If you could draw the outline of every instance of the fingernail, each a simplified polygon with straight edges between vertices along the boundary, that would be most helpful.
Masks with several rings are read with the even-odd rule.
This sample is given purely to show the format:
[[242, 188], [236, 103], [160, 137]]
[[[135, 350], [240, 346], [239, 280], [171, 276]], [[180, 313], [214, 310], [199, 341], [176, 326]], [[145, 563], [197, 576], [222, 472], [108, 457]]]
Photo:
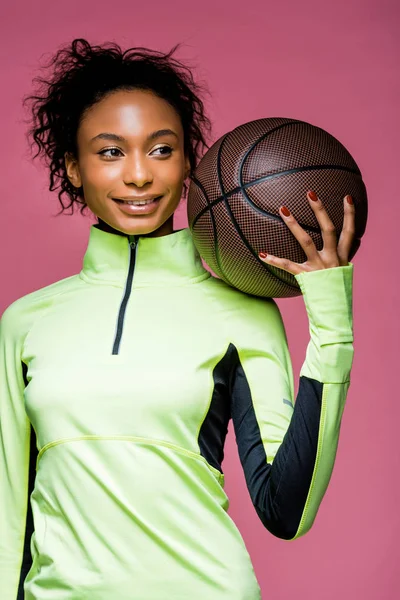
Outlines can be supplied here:
[[318, 199], [317, 195], [312, 191], [309, 191], [307, 192], [310, 199], [314, 201], [317, 201]]
[[349, 195], [347, 195], [346, 198], [347, 202], [351, 205], [353, 205], [353, 201], [351, 196]]
[[264, 259], [267, 258], [267, 254], [263, 252], [259, 252], [259, 256]]
[[286, 206], [282, 206], [281, 209], [282, 213], [287, 217], [290, 216], [291, 213], [290, 212], [287, 208]]

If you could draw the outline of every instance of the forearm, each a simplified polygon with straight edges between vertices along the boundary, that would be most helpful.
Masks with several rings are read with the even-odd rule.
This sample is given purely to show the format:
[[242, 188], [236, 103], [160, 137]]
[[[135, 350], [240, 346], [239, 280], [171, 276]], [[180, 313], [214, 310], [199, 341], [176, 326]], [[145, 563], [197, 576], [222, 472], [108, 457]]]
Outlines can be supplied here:
[[232, 415], [240, 457], [253, 505], [265, 527], [273, 534], [283, 539], [291, 540], [305, 534], [312, 525], [332, 474], [338, 444], [340, 425], [350, 382], [350, 374], [353, 357], [352, 302], [352, 266], [310, 272], [297, 276], [302, 289], [310, 327], [310, 339], [301, 371], [297, 397], [294, 403], [292, 365], [283, 324], [277, 305], [265, 303], [263, 316], [253, 309], [255, 322], [259, 323], [259, 329], [253, 335], [253, 350], [250, 345], [239, 348], [232, 395]]

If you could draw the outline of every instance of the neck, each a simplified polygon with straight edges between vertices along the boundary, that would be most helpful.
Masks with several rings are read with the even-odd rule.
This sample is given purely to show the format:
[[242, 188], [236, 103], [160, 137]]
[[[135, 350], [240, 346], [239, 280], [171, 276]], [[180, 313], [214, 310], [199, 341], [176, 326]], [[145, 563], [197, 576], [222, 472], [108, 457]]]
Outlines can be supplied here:
[[159, 227], [159, 228], [152, 232], [144, 234], [136, 234], [135, 232], [129, 233], [125, 233], [118, 230], [114, 228], [104, 221], [98, 217], [98, 223], [94, 227], [103, 231], [126, 237], [129, 235], [139, 235], [142, 237], [159, 237], [173, 233], [174, 233], [173, 226], [173, 215], [171, 215], [168, 220]]
[[129, 235], [115, 230], [106, 231], [96, 225], [92, 225], [87, 249], [84, 257], [81, 277], [88, 282], [99, 283], [104, 283], [108, 282], [122, 287], [126, 285], [130, 271], [130, 267], [134, 266], [132, 272], [133, 287], [173, 285], [185, 285], [189, 283], [195, 283], [209, 277], [210, 273], [205, 269], [188, 228], [182, 229], [163, 236], [153, 237], [138, 235], [135, 246], [130, 244]]

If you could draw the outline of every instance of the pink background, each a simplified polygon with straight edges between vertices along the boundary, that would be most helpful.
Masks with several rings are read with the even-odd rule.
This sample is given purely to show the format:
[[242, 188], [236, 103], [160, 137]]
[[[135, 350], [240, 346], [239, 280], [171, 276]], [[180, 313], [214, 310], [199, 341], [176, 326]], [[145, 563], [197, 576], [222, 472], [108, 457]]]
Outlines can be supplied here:
[[[247, 0], [243, 2], [207, 0], [194, 4], [189, 1], [115, 2], [37, 0], [10, 3], [0, 11], [2, 52], [1, 139], [2, 206], [0, 248], [0, 313], [16, 298], [79, 271], [88, 236], [90, 218], [54, 216], [60, 207], [55, 193], [49, 193], [46, 167], [31, 161], [25, 135], [21, 98], [29, 91], [41, 57], [76, 37], [86, 37], [92, 44], [115, 40], [124, 47], [142, 45], [165, 51], [181, 40], [186, 44], [177, 56], [197, 65], [196, 75], [208, 83], [212, 96], [206, 103], [214, 125], [214, 139], [240, 123], [267, 116], [295, 117], [329, 130], [349, 149], [361, 169], [369, 196], [369, 221], [361, 248], [354, 259], [354, 309], [355, 357], [334, 472], [312, 530], [293, 544], [273, 537], [261, 524], [252, 506], [244, 480], [232, 428], [227, 439], [224, 468], [231, 505], [229, 511], [245, 539], [265, 599], [330, 600], [336, 599], [394, 600], [400, 597], [398, 554], [400, 490], [399, 410], [396, 374], [399, 368], [399, 319], [397, 314], [399, 290], [398, 236], [399, 218], [398, 164], [399, 104], [399, 4], [394, 0], [281, 1]], [[309, 338], [307, 318], [302, 297], [278, 300], [286, 326], [293, 363], [297, 394], [299, 373]], [[187, 226], [184, 206], [178, 212], [176, 227]]]

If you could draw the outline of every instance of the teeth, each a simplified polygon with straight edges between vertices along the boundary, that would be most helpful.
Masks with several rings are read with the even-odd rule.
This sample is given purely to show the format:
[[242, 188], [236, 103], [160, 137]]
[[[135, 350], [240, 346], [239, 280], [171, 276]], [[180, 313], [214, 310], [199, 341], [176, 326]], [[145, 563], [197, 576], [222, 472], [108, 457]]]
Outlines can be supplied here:
[[123, 201], [126, 203], [132, 205], [145, 205], [153, 202], [156, 199], [149, 199], [151, 200], [141, 201]]

